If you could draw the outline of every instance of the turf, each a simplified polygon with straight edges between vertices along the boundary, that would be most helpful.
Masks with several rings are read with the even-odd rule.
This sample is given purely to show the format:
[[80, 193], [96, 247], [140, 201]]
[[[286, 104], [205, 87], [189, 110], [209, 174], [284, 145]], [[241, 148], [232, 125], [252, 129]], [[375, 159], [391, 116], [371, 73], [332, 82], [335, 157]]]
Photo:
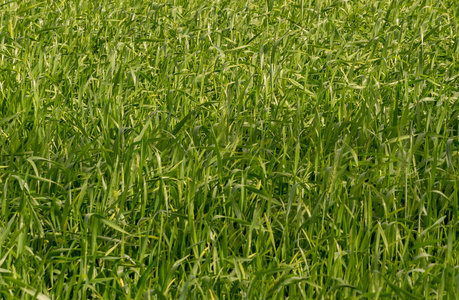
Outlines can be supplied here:
[[16, 1], [0, 1], [0, 299], [14, 299], [455, 299], [459, 293], [458, 195], [459, 191], [459, 6], [455, 0], [366, 0], [344, 1], [321, 0], [247, 1], [214, 0]]

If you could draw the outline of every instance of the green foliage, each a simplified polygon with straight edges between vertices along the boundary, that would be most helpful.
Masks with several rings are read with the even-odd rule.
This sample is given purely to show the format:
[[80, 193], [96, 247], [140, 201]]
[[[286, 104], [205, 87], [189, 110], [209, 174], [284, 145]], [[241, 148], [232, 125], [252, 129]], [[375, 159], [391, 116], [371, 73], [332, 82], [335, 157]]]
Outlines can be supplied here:
[[0, 299], [380, 299], [455, 299], [459, 291], [458, 197], [459, 121], [459, 5], [454, 0], [372, 0], [196, 1], [190, 0], [0, 1]]

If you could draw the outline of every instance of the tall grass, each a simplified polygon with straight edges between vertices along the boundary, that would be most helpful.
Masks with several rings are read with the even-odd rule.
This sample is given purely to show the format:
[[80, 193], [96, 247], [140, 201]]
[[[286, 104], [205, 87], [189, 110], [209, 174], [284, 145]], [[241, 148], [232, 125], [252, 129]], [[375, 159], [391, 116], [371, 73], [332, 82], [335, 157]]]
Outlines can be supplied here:
[[459, 7], [455, 0], [372, 0], [338, 1], [324, 0], [268, 1], [190, 0], [10, 1], [0, 0], [0, 299], [295, 299], [455, 299], [459, 291], [458, 212], [459, 78]]

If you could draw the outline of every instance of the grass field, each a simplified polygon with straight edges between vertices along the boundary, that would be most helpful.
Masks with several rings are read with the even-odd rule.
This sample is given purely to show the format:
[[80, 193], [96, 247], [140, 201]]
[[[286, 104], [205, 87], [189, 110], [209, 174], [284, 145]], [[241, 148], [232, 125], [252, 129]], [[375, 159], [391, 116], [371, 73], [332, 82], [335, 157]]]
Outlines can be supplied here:
[[213, 0], [157, 0], [0, 1], [0, 299], [457, 299], [459, 292], [458, 198], [459, 192], [459, 4], [454, 0], [285, 0], [249, 1]]

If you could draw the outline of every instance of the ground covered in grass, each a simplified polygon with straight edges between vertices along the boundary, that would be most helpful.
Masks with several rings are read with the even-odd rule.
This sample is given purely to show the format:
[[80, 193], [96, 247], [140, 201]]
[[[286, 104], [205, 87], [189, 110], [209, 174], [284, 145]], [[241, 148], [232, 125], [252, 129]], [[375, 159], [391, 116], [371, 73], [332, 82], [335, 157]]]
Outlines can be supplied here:
[[345, 1], [319, 0], [248, 1], [214, 0], [16, 1], [0, 0], [0, 299], [292, 299], [455, 298], [459, 290], [458, 196], [459, 124], [459, 6], [455, 0], [367, 0]]

